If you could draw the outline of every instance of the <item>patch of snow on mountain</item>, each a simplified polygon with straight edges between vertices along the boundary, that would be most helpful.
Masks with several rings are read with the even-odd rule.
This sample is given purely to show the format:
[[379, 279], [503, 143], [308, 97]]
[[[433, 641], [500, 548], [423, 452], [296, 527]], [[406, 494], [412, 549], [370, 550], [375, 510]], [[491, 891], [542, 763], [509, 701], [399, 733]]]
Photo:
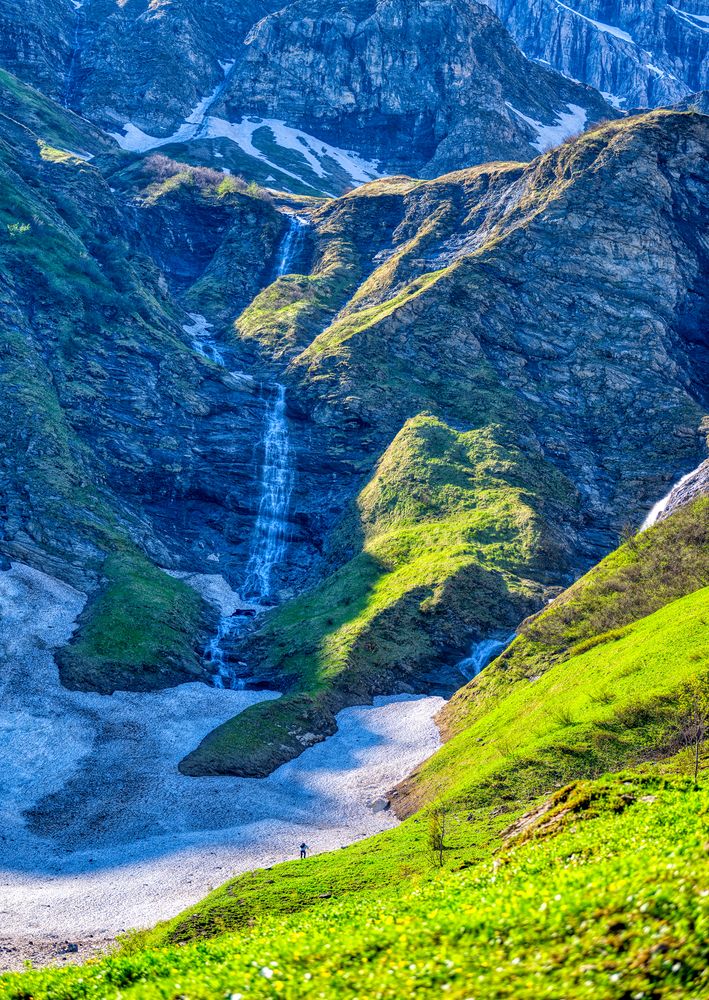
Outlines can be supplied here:
[[709, 25], [709, 15], [699, 15], [681, 10], [668, 3], [667, 7], [679, 17], [692, 27], [703, 32], [709, 32], [709, 27], [703, 27], [702, 24], [696, 22], [702, 22]]
[[593, 25], [599, 30], [631, 44], [636, 44], [635, 41], [629, 33], [615, 26], [595, 20], [584, 15], [563, 3], [561, 0], [556, 0], [557, 5]]
[[623, 105], [625, 101], [625, 98], [619, 97], [609, 92], [601, 92], [604, 99], [615, 108], [618, 110], [623, 110]]
[[343, 150], [305, 132], [287, 125], [284, 121], [249, 116], [236, 123], [207, 115], [210, 105], [214, 102], [219, 87], [214, 92], [200, 101], [182, 125], [171, 135], [164, 137], [151, 136], [130, 122], [124, 125], [121, 133], [111, 133], [113, 137], [123, 149], [138, 153], [143, 153], [174, 143], [185, 143], [200, 139], [227, 139], [239, 147], [245, 154], [298, 181], [305, 179], [301, 175], [275, 162], [253, 143], [254, 132], [263, 128], [269, 129], [277, 146], [302, 156], [308, 172], [324, 180], [332, 170], [328, 168], [328, 160], [340, 167], [354, 184], [362, 184], [380, 176], [377, 163], [367, 160], [354, 151]]
[[578, 105], [572, 104], [567, 104], [568, 112], [557, 112], [557, 121], [552, 125], [547, 125], [534, 119], [520, 111], [509, 102], [505, 102], [507, 107], [532, 128], [537, 134], [537, 139], [531, 142], [532, 146], [542, 153], [558, 145], [567, 138], [583, 131], [587, 118], [587, 111]]

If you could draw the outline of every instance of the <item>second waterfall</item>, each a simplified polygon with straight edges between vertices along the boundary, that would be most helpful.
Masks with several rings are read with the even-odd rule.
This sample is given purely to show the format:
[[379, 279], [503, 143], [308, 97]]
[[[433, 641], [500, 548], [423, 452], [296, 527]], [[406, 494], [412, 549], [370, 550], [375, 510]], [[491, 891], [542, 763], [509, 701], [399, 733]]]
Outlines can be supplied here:
[[288, 512], [293, 479], [286, 412], [285, 387], [277, 383], [267, 401], [262, 444], [263, 452], [259, 485], [259, 505], [249, 547], [249, 553], [243, 582], [238, 591], [245, 606], [233, 615], [221, 618], [217, 632], [208, 646], [207, 655], [213, 667], [212, 682], [219, 688], [240, 688], [245, 686], [244, 664], [236, 663], [237, 669], [231, 663], [228, 647], [232, 639], [245, 633], [253, 619], [271, 602], [274, 584], [274, 571], [285, 554], [288, 538]]
[[263, 457], [260, 488], [261, 492], [258, 513], [251, 540], [250, 553], [241, 594], [244, 599], [259, 604], [271, 597], [273, 586], [273, 570], [283, 557], [287, 542], [287, 516], [293, 480], [286, 413], [285, 386], [276, 385], [274, 397], [268, 407], [263, 442]]

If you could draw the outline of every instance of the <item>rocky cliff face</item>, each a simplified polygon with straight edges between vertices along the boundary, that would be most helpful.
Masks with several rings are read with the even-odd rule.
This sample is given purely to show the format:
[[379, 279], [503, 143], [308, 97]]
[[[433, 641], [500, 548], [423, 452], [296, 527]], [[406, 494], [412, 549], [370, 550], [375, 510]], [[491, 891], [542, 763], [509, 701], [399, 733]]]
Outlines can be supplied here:
[[192, 108], [224, 78], [223, 64], [231, 60], [250, 27], [274, 7], [264, 0], [253, 0], [235, 5], [218, 0], [129, 0], [118, 5], [111, 0], [52, 0], [48, 3], [23, 4], [5, 0], [0, 5], [1, 43], [0, 64], [63, 104], [77, 110], [104, 126], [120, 125], [129, 120], [141, 125], [164, 130], [185, 119]]
[[583, 0], [569, 5], [553, 0], [488, 0], [521, 49], [528, 57], [598, 89], [617, 106], [627, 109], [668, 105], [690, 93], [707, 89], [709, 78], [709, 34], [706, 10], [692, 1], [675, 4], [645, 0]]
[[302, 0], [271, 14], [277, 5], [258, 0], [234, 8], [218, 0], [164, 0], [158, 4], [135, 0], [117, 6], [110, 0], [86, 0], [72, 8], [62, 2], [48, 8], [43, 28], [33, 27], [20, 9], [4, 0], [0, 12], [6, 31], [0, 56], [8, 69], [114, 134], [124, 148], [140, 152], [164, 147], [169, 154], [244, 174], [270, 186], [310, 194], [336, 194], [380, 174], [403, 170], [428, 176], [492, 159], [527, 159], [600, 118], [615, 114], [599, 94], [530, 62], [520, 53], [495, 15], [485, 5], [437, 0], [371, 0], [346, 7]]
[[551, 139], [550, 127], [571, 134], [609, 111], [593, 93], [529, 63], [516, 48], [496, 18], [482, 5], [465, 2], [442, 3], [438, 0], [372, 0], [348, 6], [301, 0], [262, 20], [251, 32], [225, 88], [224, 103], [229, 118], [249, 112], [265, 118], [285, 119], [346, 148], [355, 148], [368, 159], [378, 161], [385, 172], [400, 170], [431, 176], [460, 166], [493, 159], [527, 159]]

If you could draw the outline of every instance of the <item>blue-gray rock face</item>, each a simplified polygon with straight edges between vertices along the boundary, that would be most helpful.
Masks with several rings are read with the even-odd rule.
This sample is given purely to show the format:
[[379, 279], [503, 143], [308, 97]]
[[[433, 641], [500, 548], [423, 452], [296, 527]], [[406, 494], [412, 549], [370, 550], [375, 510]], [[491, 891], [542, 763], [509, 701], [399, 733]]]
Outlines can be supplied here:
[[466, 0], [368, 0], [345, 6], [320, 0], [299, 0], [259, 22], [249, 35], [226, 84], [224, 100], [225, 116], [232, 120], [243, 113], [283, 119], [344, 148], [354, 148], [368, 159], [378, 161], [384, 173], [399, 171], [428, 176], [495, 159], [527, 159], [614, 111], [593, 90], [565, 79], [525, 59], [499, 21], [484, 5]]
[[498, 15], [524, 53], [530, 58], [594, 87], [623, 109], [665, 106], [709, 86], [709, 8], [704, 4], [690, 0], [678, 0], [677, 6], [661, 0], [574, 0], [570, 5], [556, 0], [485, 0]]
[[234, 6], [223, 0], [173, 0], [167, 5], [135, 0], [117, 6], [113, 0], [75, 0], [75, 4], [31, 0], [25, 13], [9, 0], [0, 0], [0, 65], [116, 136], [123, 147], [138, 153], [165, 146], [174, 157], [189, 157], [203, 164], [231, 170], [278, 188], [309, 194], [337, 194], [376, 175], [400, 171], [428, 176], [496, 159], [531, 159], [539, 152], [615, 111], [596, 91], [525, 59], [489, 6], [468, 0], [366, 0], [345, 6], [324, 0], [297, 0], [279, 10], [273, 0], [254, 0]]

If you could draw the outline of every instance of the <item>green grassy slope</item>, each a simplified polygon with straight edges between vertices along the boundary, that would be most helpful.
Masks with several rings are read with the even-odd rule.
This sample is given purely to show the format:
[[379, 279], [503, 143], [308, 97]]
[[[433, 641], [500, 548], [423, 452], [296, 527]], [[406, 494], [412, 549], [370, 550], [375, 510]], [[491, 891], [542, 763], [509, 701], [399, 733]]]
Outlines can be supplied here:
[[[344, 564], [318, 587], [276, 612], [257, 638], [259, 675], [274, 677], [287, 693], [282, 699], [254, 706], [213, 733], [180, 765], [186, 773], [264, 774], [302, 750], [315, 736], [334, 731], [336, 711], [379, 694], [431, 685], [424, 675], [445, 654], [452, 665], [462, 658], [471, 637], [513, 625], [544, 601], [545, 585], [564, 569], [563, 545], [551, 524], [574, 506], [574, 490], [549, 464], [526, 457], [508, 431], [493, 424], [462, 434], [432, 416], [423, 414], [408, 422], [383, 456], [374, 475], [340, 525], [332, 543]], [[456, 687], [460, 680], [454, 669], [447, 683]]]
[[[512, 693], [446, 745], [399, 792], [399, 808], [408, 811], [440, 797], [449, 804], [451, 834], [445, 862], [449, 867], [478, 863], [499, 847], [499, 832], [539, 797], [570, 780], [591, 778], [614, 769], [671, 754], [678, 746], [680, 694], [689, 680], [709, 677], [709, 590], [704, 589], [666, 606], [633, 627], [624, 641], [609, 648], [603, 646], [551, 668], [543, 678]], [[314, 858], [305, 866], [294, 864], [241, 876], [174, 921], [157, 934], [156, 941], [182, 940], [245, 925], [268, 912], [287, 912], [321, 904], [320, 894], [378, 893], [388, 882], [405, 883], [413, 876], [426, 874], [430, 864], [425, 850], [426, 812], [417, 814], [392, 831], [339, 852]]]
[[1, 106], [0, 117], [6, 126], [13, 125], [25, 132], [30, 131], [41, 137], [49, 146], [69, 152], [92, 156], [103, 154], [118, 162], [127, 156], [122, 154], [115, 143], [98, 128], [56, 103], [5, 70], [0, 69], [0, 90]]
[[[707, 499], [681, 509], [649, 531], [630, 540], [564, 594], [536, 622], [575, 606], [577, 618], [568, 615], [567, 626], [573, 633], [583, 629], [594, 599], [577, 597], [593, 585], [622, 598], [626, 609], [624, 630], [566, 658], [539, 656], [536, 673], [515, 682], [508, 679], [517, 651], [526, 648], [524, 636], [451, 701], [444, 715], [455, 721], [455, 736], [401, 788], [393, 799], [398, 812], [411, 812], [416, 806], [441, 798], [451, 807], [451, 835], [445, 863], [450, 867], [480, 863], [499, 847], [499, 833], [538, 797], [569, 780], [593, 778], [608, 770], [673, 754], [678, 744], [680, 696], [687, 681], [709, 675], [709, 590], [698, 576], [707, 557], [705, 512]], [[395, 830], [335, 853], [239, 877], [157, 932], [153, 942], [185, 940], [222, 929], [246, 926], [266, 913], [286, 913], [321, 904], [320, 894], [379, 893], [387, 883], [405, 884], [411, 877], [424, 875], [430, 867], [425, 848], [425, 814], [418, 813]], [[667, 589], [649, 587], [659, 565], [670, 556], [675, 570]], [[647, 572], [628, 570], [639, 561]], [[476, 701], [475, 692], [492, 692]]]
[[175, 948], [131, 950], [81, 967], [0, 978], [0, 997], [63, 1000], [98, 998], [205, 1000], [220, 997], [402, 997], [411, 995], [490, 998], [589, 997], [619, 998], [703, 996], [709, 987], [706, 970], [709, 959], [709, 868], [706, 843], [709, 793], [694, 790], [688, 780], [626, 774], [604, 782], [571, 787], [555, 798], [547, 814], [520, 837], [511, 836], [494, 862], [467, 871], [441, 874], [402, 893], [383, 892], [380, 898], [325, 901], [317, 913], [267, 920], [253, 932]]
[[[437, 720], [447, 736], [455, 738], [402, 789], [404, 800], [411, 795], [410, 809], [423, 791], [448, 786], [454, 773], [466, 776], [457, 785], [457, 793], [480, 782], [483, 770], [491, 769], [489, 781], [500, 794], [500, 768], [506, 772], [505, 782], [521, 783], [509, 792], [512, 798], [524, 795], [524, 785], [566, 780], [585, 765], [594, 773], [640, 756], [661, 743], [661, 734], [672, 705], [672, 693], [682, 681], [708, 665], [709, 655], [706, 621], [709, 610], [709, 498], [700, 498], [649, 530], [633, 537], [557, 598], [547, 609], [522, 626], [521, 634], [502, 656], [452, 698]], [[517, 733], [516, 718], [528, 719]], [[474, 761], [474, 783], [467, 777]]]

